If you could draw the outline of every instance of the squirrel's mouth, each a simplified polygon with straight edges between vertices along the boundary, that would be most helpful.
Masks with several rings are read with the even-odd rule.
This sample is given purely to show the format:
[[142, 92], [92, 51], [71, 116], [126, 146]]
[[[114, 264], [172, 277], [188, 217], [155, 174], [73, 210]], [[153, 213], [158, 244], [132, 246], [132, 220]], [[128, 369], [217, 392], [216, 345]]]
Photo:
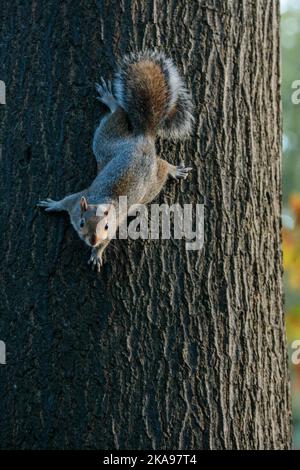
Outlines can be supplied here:
[[97, 237], [98, 238], [87, 238], [86, 237], [85, 242], [89, 247], [94, 248], [98, 246], [98, 245], [101, 244], [101, 240], [102, 241], [101, 239]]

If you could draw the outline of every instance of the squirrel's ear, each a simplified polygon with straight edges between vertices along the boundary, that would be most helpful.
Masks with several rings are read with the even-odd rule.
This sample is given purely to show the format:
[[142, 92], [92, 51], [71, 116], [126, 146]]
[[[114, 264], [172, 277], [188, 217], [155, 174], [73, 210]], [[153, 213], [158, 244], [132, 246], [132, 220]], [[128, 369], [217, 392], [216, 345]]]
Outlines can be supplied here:
[[80, 202], [81, 213], [82, 212], [83, 212], [87, 211], [88, 205], [86, 198], [83, 196], [82, 195]]

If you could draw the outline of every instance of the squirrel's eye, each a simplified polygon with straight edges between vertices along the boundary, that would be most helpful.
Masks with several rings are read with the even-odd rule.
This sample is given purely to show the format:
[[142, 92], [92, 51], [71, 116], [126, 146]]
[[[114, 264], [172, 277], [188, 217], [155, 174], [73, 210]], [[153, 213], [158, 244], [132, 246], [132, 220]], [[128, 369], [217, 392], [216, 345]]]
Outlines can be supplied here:
[[106, 224], [104, 228], [106, 230], [108, 230], [108, 224]]
[[84, 228], [83, 227], [85, 223], [85, 220], [83, 219], [81, 219], [80, 222], [80, 228]]

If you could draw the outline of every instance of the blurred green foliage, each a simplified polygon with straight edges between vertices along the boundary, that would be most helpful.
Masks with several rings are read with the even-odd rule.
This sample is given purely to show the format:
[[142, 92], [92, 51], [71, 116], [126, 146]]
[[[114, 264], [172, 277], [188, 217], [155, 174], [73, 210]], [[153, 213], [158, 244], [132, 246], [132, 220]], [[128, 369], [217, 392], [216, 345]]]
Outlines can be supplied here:
[[291, 86], [295, 80], [300, 80], [300, 1], [299, 4], [299, 9], [295, 9], [289, 10], [282, 15], [281, 24], [282, 65], [282, 93], [283, 115], [283, 149], [284, 153], [283, 158], [283, 188], [284, 204], [288, 203], [289, 195], [294, 192], [300, 192], [300, 104], [296, 105], [292, 103], [292, 94], [294, 91]]
[[[284, 279], [286, 323], [288, 340], [290, 348], [290, 359], [292, 354], [291, 345], [294, 340], [300, 340], [300, 131], [300, 104], [292, 103], [292, 96], [295, 91], [295, 81], [300, 79], [300, 0], [281, 0], [282, 11], [281, 22], [282, 74], [283, 135], [283, 250], [285, 274]], [[292, 400], [294, 431], [294, 447], [300, 450], [300, 365], [293, 365], [290, 360]], [[300, 98], [300, 92], [297, 97]]]

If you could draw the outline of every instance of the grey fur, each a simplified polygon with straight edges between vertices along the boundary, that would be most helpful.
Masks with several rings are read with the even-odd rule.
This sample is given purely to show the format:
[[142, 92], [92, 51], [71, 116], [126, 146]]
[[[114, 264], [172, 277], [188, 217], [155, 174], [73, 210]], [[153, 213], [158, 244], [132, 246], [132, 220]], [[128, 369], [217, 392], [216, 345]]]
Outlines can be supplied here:
[[[193, 130], [194, 123], [192, 98], [183, 81], [176, 67], [171, 59], [166, 57], [163, 52], [145, 50], [147, 51], [136, 53], [132, 53], [124, 57], [120, 63], [113, 82], [113, 88], [116, 99], [120, 106], [127, 112], [130, 117], [133, 127], [138, 129], [147, 115], [141, 107], [135, 108], [135, 97], [138, 90], [131, 90], [127, 83], [129, 66], [144, 60], [149, 60], [160, 66], [165, 78], [166, 83], [168, 90], [168, 96], [165, 108], [164, 116], [162, 116], [161, 122], [157, 123], [157, 134], [163, 138], [182, 139], [189, 137]], [[176, 105], [177, 110], [172, 119], [168, 119], [168, 113]]]
[[[191, 132], [193, 120], [190, 97], [173, 63], [162, 54], [157, 52], [146, 51], [142, 53], [125, 57], [122, 62], [116, 79], [113, 84], [116, 96], [114, 96], [110, 82], [106, 83], [103, 78], [96, 88], [99, 95], [98, 99], [108, 107], [110, 112], [103, 117], [95, 132], [93, 140], [93, 151], [98, 165], [98, 174], [89, 188], [68, 196], [59, 201], [48, 199], [39, 202], [38, 206], [44, 208], [47, 212], [54, 211], [67, 211], [70, 216], [71, 223], [81, 239], [93, 248], [89, 262], [98, 272], [102, 265], [102, 254], [110, 240], [104, 237], [95, 245], [90, 235], [98, 235], [98, 228], [110, 218], [109, 213], [104, 221], [105, 210], [113, 206], [118, 209], [120, 196], [127, 196], [127, 202], [128, 210], [131, 205], [149, 202], [159, 193], [168, 176], [175, 179], [186, 178], [191, 168], [185, 168], [183, 164], [177, 167], [157, 157], [155, 147], [155, 137], [146, 134], [138, 134], [134, 128], [132, 129], [129, 122], [133, 115], [139, 115], [139, 110], [133, 110], [131, 104], [128, 100], [129, 95], [126, 89], [126, 64], [146, 58], [153, 60], [160, 65], [168, 82], [169, 98], [166, 104], [166, 114], [176, 104], [177, 110], [172, 121], [164, 118], [160, 124], [159, 134], [177, 138], [187, 136]], [[118, 214], [117, 226], [126, 218], [127, 212]], [[80, 203], [82, 197], [86, 198], [88, 206], [81, 208]], [[89, 227], [89, 221], [93, 221], [92, 232], [87, 231], [84, 227]], [[97, 209], [101, 209], [101, 217]], [[83, 219], [84, 225], [80, 227]]]

